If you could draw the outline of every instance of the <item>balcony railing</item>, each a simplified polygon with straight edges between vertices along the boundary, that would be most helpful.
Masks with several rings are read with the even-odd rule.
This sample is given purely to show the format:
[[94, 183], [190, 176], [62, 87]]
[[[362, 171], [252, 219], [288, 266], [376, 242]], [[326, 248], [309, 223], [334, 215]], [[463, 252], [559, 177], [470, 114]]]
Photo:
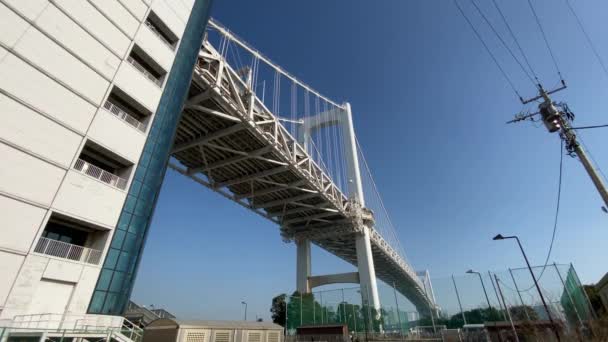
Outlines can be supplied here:
[[104, 103], [103, 107], [108, 111], [135, 128], [142, 132], [145, 132], [148, 125], [138, 120], [119, 107], [108, 100]]
[[112, 186], [120, 189], [125, 190], [127, 185], [127, 180], [117, 176], [85, 161], [79, 158], [74, 165], [74, 169], [79, 171], [87, 175], [99, 180]]
[[162, 81], [148, 71], [138, 62], [132, 57], [128, 55], [127, 60], [127, 61], [133, 66], [148, 79], [157, 85], [157, 86], [162, 87]]
[[175, 44], [173, 44], [166, 39], [154, 26], [153, 24], [148, 21], [146, 21], [145, 24], [151, 31], [153, 33], [168, 47], [173, 51], [175, 50]]
[[38, 253], [52, 256], [77, 261], [97, 265], [99, 264], [102, 252], [98, 250], [88, 248], [56, 240], [40, 237], [34, 251]]

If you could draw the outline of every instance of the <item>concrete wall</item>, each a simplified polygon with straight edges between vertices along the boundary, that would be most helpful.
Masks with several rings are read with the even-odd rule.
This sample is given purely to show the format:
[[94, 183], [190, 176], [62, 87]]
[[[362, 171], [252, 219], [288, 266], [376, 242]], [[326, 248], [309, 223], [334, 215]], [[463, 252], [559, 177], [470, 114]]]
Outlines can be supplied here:
[[[63, 311], [74, 314], [86, 313], [111, 237], [126, 196], [126, 192], [73, 169], [80, 152], [89, 141], [110, 151], [119, 160], [134, 166], [138, 161], [148, 133], [136, 129], [101, 107], [115, 85], [150, 111], [152, 121], [163, 89], [146, 78], [125, 60], [135, 43], [169, 73], [176, 53], [164, 44], [143, 24], [152, 6], [155, 13], [180, 39], [194, 1], [187, 0], [0, 0], [0, 161], [0, 210], [2, 217], [0, 230], [0, 320], [19, 314], [34, 314], [41, 310]], [[104, 252], [98, 265], [43, 254], [34, 252], [36, 245], [49, 219], [55, 215], [70, 218], [93, 230], [87, 246]]]

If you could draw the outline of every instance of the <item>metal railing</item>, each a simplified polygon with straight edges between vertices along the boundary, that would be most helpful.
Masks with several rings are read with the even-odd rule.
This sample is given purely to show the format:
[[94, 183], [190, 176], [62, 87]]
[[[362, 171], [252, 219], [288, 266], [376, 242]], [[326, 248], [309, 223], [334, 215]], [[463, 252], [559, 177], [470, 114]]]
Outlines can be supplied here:
[[151, 31], [153, 33], [168, 47], [173, 51], [175, 50], [175, 44], [173, 44], [166, 39], [156, 28], [153, 24], [146, 20], [145, 24]]
[[117, 176], [100, 168], [81, 159], [78, 159], [74, 165], [74, 169], [79, 171], [87, 175], [99, 180], [112, 186], [120, 189], [125, 190], [127, 185], [127, 180]]
[[11, 328], [50, 329], [64, 329], [86, 331], [100, 331], [110, 329], [120, 329], [124, 324], [124, 318], [119, 316], [115, 316], [88, 314], [72, 314], [50, 313], [42, 314], [18, 315], [13, 317]]
[[68, 259], [91, 264], [98, 265], [101, 259], [102, 251], [88, 248], [64, 242], [43, 237], [40, 237], [34, 251], [37, 253]]
[[124, 336], [135, 342], [141, 342], [143, 339], [143, 329], [138, 326], [132, 322], [125, 318], [124, 318], [122, 326], [120, 330], [120, 333]]
[[[116, 316], [89, 314], [72, 314], [46, 313], [44, 314], [22, 315], [15, 316], [5, 329], [8, 337], [13, 333], [17, 334], [24, 333], [42, 332], [51, 333], [61, 333], [63, 337], [75, 336], [79, 334], [98, 335], [112, 337], [108, 339], [99, 339], [99, 341], [123, 341], [127, 339], [134, 342], [141, 342], [143, 338], [143, 329], [142, 329], [128, 320], [120, 316]], [[5, 341], [2, 338], [2, 330], [0, 330], [0, 341]]]
[[127, 62], [128, 62], [148, 79], [158, 86], [158, 87], [162, 87], [162, 81], [157, 77], [148, 71], [147, 71], [145, 67], [135, 60], [132, 56], [128, 56], [127, 58]]
[[107, 99], [103, 106], [104, 110], [105, 109], [130, 125], [142, 132], [145, 132], [148, 125], [138, 120], [134, 117]]

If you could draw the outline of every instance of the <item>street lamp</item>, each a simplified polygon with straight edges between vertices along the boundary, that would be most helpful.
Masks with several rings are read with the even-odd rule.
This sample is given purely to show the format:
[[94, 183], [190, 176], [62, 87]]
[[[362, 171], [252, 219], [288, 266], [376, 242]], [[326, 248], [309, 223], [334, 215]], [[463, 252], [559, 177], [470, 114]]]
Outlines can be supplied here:
[[558, 341], [560, 341], [560, 337], [556, 326], [545, 300], [534, 273], [532, 269], [526, 254], [524, 250], [518, 237], [516, 236], [504, 236], [499, 234], [492, 238], [496, 241], [499, 240], [512, 239], [516, 240], [524, 258], [537, 290], [552, 326]]
[[243, 301], [240, 303], [243, 304], [245, 306], [244, 313], [244, 321], [248, 320], [247, 319], [247, 302]]
[[490, 312], [492, 311], [492, 306], [491, 306], [487, 292], [482, 278], [481, 273], [469, 269], [469, 270], [465, 272], [468, 274], [476, 274], [478, 275], [484, 292]]

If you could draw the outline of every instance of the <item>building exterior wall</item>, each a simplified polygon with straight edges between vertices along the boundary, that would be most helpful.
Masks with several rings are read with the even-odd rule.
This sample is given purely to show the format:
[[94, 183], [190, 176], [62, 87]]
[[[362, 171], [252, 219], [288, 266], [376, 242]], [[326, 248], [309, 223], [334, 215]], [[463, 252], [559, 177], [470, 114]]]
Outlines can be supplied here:
[[[187, 96], [194, 66], [202, 44], [211, 4], [211, 0], [195, 0], [186, 26], [177, 13], [175, 17], [168, 16], [165, 22], [175, 32], [183, 32], [172, 69], [166, 82], [166, 89], [163, 93], [156, 113], [156, 119], [153, 123], [140, 160], [134, 172], [134, 179], [118, 221], [117, 230], [114, 236], [89, 308], [89, 313], [118, 315], [125, 311], [132, 291], [143, 248], [167, 166], [183, 103]], [[156, 0], [152, 6], [155, 14], [166, 13], [166, 7], [171, 5]]]
[[[41, 308], [64, 309], [68, 314], [85, 314], [88, 309], [134, 177], [137, 166], [155, 121], [158, 106], [171, 73], [178, 50], [170, 47], [145, 23], [151, 11], [172, 31], [180, 43], [195, 0], [0, 0], [0, 161], [0, 211], [3, 219], [0, 234], [0, 319], [10, 319], [16, 315], [40, 313]], [[100, 251], [102, 255], [96, 263], [42, 253], [37, 246], [49, 220], [57, 215], [92, 230], [90, 240], [85, 247]], [[113, 160], [124, 166], [118, 176], [126, 180], [126, 184], [120, 187], [75, 169], [85, 146], [93, 146], [110, 154]], [[146, 128], [140, 130], [103, 107], [114, 88], [119, 89], [149, 115]], [[166, 72], [166, 76], [156, 85], [127, 59], [135, 45]], [[125, 284], [111, 284], [115, 288]], [[54, 301], [44, 301], [54, 296]]]

